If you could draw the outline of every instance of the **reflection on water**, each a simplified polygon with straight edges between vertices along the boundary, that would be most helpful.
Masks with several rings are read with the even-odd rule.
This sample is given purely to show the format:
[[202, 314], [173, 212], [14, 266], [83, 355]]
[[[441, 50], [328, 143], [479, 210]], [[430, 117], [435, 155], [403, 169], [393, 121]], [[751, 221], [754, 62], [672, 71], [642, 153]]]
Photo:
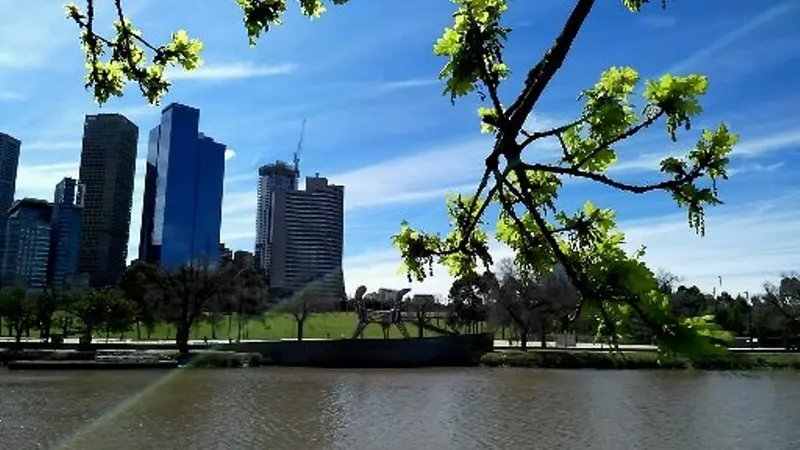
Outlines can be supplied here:
[[89, 372], [33, 373], [0, 371], [0, 449], [22, 450], [32, 448], [109, 449], [398, 449], [421, 448], [450, 449], [768, 449], [772, 450], [800, 448], [800, 374], [793, 372], [765, 372], [745, 374], [650, 371], [555, 371], [496, 369], [372, 370], [367, 371], [266, 368], [229, 370], [181, 370], [169, 372]]

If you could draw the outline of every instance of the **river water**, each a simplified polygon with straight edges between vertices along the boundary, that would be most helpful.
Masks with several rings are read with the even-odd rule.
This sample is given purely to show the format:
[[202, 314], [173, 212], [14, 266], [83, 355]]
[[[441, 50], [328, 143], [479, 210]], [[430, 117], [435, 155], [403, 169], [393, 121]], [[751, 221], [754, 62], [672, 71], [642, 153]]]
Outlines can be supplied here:
[[519, 369], [336, 370], [262, 368], [255, 369], [100, 372], [0, 372], [0, 449], [21, 450], [39, 448], [99, 449], [292, 449], [549, 449], [726, 449], [800, 449], [800, 372], [716, 373], [665, 371], [570, 371]]

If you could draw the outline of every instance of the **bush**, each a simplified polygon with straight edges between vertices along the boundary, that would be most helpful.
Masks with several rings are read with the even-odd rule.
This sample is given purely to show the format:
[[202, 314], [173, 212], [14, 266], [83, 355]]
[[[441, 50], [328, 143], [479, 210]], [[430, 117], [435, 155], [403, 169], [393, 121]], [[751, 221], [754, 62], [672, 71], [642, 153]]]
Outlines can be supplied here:
[[655, 352], [632, 352], [621, 354], [605, 352], [570, 351], [562, 350], [520, 351], [486, 353], [480, 360], [481, 365], [489, 367], [522, 367], [576, 369], [685, 369], [691, 368], [702, 370], [747, 370], [763, 368], [789, 368], [800, 369], [800, 355], [790, 354], [763, 354], [759, 355], [730, 353], [726, 355], [705, 358], [700, 360], [691, 361], [681, 358], [664, 358]]

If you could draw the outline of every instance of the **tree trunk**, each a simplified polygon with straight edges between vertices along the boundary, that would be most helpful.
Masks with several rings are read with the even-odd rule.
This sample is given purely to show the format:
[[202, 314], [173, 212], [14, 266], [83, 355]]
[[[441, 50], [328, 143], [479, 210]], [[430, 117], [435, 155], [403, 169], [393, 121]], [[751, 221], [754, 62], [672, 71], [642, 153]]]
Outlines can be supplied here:
[[139, 321], [137, 321], [136, 324], [136, 326], [137, 340], [141, 341], [141, 326]]
[[212, 340], [216, 340], [217, 339], [216, 330], [216, 323], [212, 323], [211, 326], [211, 338]]
[[424, 324], [424, 320], [420, 320], [418, 324], [417, 323], [418, 333], [418, 338], [423, 338], [424, 336], [424, 330], [423, 326]]
[[546, 343], [547, 335], [547, 329], [545, 323], [541, 323], [540, 326], [540, 342], [541, 348], [547, 348], [547, 341]]
[[20, 344], [23, 333], [23, 327], [19, 326], [17, 328], [16, 326], [15, 342]]
[[301, 319], [303, 320], [297, 320], [297, 338], [298, 342], [303, 340], [304, 330], [304, 323], [305, 319]]
[[176, 343], [178, 350], [181, 355], [185, 355], [189, 353], [188, 342], [189, 338], [190, 328], [187, 324], [183, 324], [178, 326], [176, 334]]
[[526, 351], [527, 349], [528, 335], [528, 329], [524, 328], [520, 330], [520, 348], [522, 351]]
[[227, 333], [229, 340], [231, 335], [232, 329], [232, 319], [233, 315], [229, 313], [228, 318], [228, 333]]

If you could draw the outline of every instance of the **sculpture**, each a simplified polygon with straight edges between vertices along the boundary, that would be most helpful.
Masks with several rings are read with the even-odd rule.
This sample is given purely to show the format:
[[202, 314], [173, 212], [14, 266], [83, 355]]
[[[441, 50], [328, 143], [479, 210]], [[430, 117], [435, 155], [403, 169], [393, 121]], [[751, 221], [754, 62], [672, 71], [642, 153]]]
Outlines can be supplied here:
[[363, 338], [363, 332], [367, 325], [371, 323], [379, 323], [382, 329], [384, 339], [388, 339], [390, 331], [392, 325], [395, 325], [405, 338], [411, 338], [403, 322], [402, 313], [402, 299], [411, 289], [406, 288], [397, 292], [392, 302], [390, 309], [386, 310], [371, 310], [366, 307], [364, 295], [368, 289], [362, 285], [356, 291], [354, 301], [358, 319], [358, 323], [352, 339]]

